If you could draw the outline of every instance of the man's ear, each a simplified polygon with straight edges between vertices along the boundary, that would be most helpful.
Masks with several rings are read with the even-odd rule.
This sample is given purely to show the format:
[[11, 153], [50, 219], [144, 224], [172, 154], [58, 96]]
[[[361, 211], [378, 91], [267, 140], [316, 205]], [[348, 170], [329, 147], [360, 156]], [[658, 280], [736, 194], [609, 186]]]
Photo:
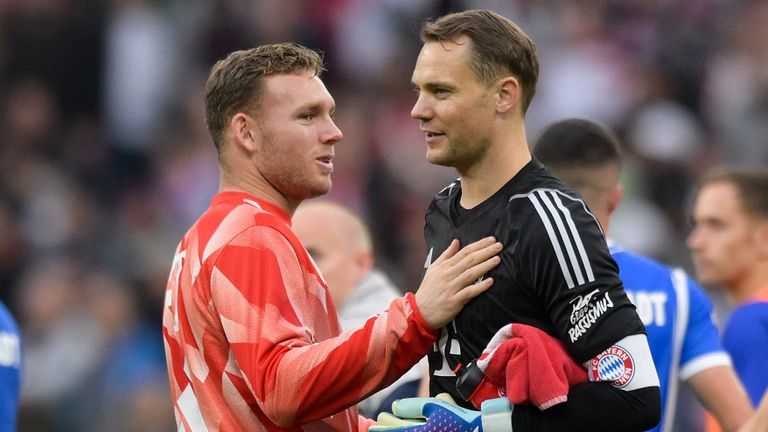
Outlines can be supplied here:
[[257, 146], [257, 139], [255, 135], [254, 129], [256, 126], [254, 121], [251, 117], [244, 113], [238, 111], [232, 118], [229, 125], [230, 132], [233, 137], [234, 144], [241, 147], [246, 151], [251, 152], [255, 151]]
[[374, 265], [374, 256], [372, 251], [359, 251], [355, 256], [354, 262], [356, 267], [361, 270], [362, 274], [366, 274], [371, 271]]
[[521, 88], [518, 80], [515, 77], [509, 76], [499, 80], [498, 84], [499, 88], [497, 94], [497, 100], [496, 109], [498, 113], [506, 113], [518, 105], [521, 99]]
[[623, 197], [623, 188], [620, 184], [616, 184], [609, 192], [608, 197], [607, 204], [609, 216], [613, 213], [618, 206]]

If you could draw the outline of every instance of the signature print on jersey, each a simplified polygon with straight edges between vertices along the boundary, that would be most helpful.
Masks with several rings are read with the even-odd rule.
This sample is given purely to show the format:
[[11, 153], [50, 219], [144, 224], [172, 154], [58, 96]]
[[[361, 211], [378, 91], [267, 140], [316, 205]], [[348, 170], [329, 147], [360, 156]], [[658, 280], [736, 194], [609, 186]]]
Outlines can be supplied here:
[[607, 291], [604, 297], [593, 302], [593, 298], [599, 291], [597, 289], [587, 294], [578, 296], [574, 299], [570, 301], [573, 309], [570, 316], [570, 322], [572, 326], [568, 330], [568, 332], [571, 342], [576, 342], [583, 334], [587, 332], [600, 316], [606, 313], [609, 309], [613, 308], [614, 304]]

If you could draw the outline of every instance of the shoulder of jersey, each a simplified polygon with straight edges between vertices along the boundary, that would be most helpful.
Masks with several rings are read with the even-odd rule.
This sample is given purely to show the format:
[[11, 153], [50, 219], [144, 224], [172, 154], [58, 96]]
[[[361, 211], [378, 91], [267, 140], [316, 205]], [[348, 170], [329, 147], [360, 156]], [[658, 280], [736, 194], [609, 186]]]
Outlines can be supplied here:
[[460, 179], [457, 179], [447, 185], [442, 189], [435, 195], [435, 199], [440, 199], [449, 197], [455, 195], [460, 189]]
[[427, 209], [426, 214], [432, 214], [437, 207], [445, 208], [451, 197], [456, 195], [460, 189], [460, 183], [459, 179], [452, 182], [439, 191], [433, 198], [430, 203]]
[[290, 230], [284, 219], [272, 212], [267, 208], [262, 207], [259, 203], [253, 200], [245, 199], [241, 202], [236, 204], [224, 213], [220, 213], [215, 219], [218, 219], [217, 226], [221, 228], [228, 225], [232, 230], [233, 233], [245, 228], [249, 225], [257, 225], [271, 228], [284, 233]]

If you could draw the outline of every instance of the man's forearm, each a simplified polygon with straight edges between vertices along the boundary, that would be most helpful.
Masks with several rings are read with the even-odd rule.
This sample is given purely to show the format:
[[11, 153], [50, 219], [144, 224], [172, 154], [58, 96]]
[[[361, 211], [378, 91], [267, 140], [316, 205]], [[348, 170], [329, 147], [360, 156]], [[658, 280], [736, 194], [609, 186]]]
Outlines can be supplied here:
[[727, 432], [735, 431], [745, 424], [754, 411], [745, 389], [730, 366], [721, 365], [705, 369], [692, 376], [687, 382], [706, 409], [714, 415], [723, 430]]
[[531, 405], [516, 406], [512, 417], [513, 431], [563, 432], [574, 431], [608, 432], [620, 430], [625, 432], [636, 431], [644, 431], [653, 427], [658, 423], [661, 411], [659, 387], [648, 387], [632, 391], [626, 391], [616, 388], [605, 382], [589, 382], [572, 387], [566, 402], [542, 411]]

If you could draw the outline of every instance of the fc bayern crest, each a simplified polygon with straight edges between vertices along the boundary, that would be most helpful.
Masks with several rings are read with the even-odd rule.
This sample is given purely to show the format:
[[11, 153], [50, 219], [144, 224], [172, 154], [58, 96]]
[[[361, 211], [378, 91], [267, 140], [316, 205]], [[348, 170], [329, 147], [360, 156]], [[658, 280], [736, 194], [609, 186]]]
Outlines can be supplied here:
[[623, 348], [615, 344], [592, 359], [590, 371], [589, 371], [591, 378], [595, 381], [610, 381], [613, 386], [621, 388], [625, 386], [631, 382], [634, 376], [635, 370], [634, 362], [630, 354]]

